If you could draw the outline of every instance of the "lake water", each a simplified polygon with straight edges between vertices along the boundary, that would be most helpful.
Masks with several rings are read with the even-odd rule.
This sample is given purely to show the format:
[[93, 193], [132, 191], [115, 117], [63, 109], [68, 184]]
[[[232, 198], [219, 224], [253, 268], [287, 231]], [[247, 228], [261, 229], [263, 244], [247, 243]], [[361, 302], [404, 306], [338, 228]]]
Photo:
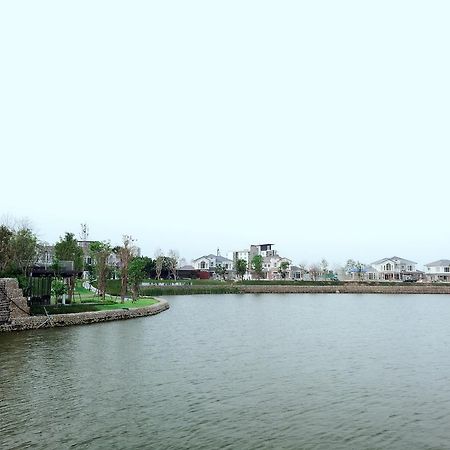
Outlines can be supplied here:
[[0, 448], [9, 448], [191, 449], [450, 449], [450, 297], [445, 295], [294, 295], [213, 295], [168, 297], [172, 309], [157, 316], [103, 324], [0, 335]]

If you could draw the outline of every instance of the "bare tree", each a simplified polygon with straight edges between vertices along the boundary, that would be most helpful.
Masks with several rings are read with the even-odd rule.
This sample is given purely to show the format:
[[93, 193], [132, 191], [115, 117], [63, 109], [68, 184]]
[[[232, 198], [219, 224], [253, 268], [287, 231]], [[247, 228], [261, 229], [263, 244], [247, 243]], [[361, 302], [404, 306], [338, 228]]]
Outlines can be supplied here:
[[316, 281], [320, 274], [320, 268], [318, 264], [312, 264], [309, 268], [309, 270], [308, 271], [313, 281]]
[[306, 263], [300, 263], [298, 267], [299, 267], [300, 277], [301, 280], [304, 280], [304, 275], [308, 273], [308, 269], [307, 268]]
[[164, 255], [161, 249], [159, 247], [155, 252], [155, 263], [156, 279], [161, 279], [161, 275], [163, 267], [164, 261]]
[[169, 271], [173, 277], [174, 280], [178, 279], [177, 278], [177, 269], [178, 265], [179, 255], [177, 251], [173, 249], [169, 250], [168, 256], [166, 259], [168, 266]]
[[328, 262], [324, 257], [321, 261], [320, 266], [321, 271], [323, 275], [327, 274], [328, 272]]
[[127, 293], [128, 285], [128, 278], [129, 266], [131, 259], [137, 254], [136, 247], [132, 244], [136, 241], [129, 235], [123, 235], [122, 246], [118, 247], [117, 252], [120, 261], [121, 281], [121, 302], [123, 303]]

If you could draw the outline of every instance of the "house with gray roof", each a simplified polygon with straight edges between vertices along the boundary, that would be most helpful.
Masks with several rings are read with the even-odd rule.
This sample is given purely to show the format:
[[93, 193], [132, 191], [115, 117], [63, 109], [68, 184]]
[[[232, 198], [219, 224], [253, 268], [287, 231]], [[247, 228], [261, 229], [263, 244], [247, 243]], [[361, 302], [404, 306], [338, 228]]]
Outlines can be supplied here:
[[381, 281], [416, 281], [423, 278], [423, 272], [416, 270], [417, 263], [413, 261], [395, 256], [392, 257], [384, 258], [374, 262], [370, 265], [377, 271], [377, 279]]
[[192, 264], [196, 271], [197, 270], [205, 271], [210, 273], [210, 276], [215, 276], [216, 271], [217, 267], [221, 266], [228, 270], [230, 275], [234, 269], [234, 265], [233, 260], [224, 257], [220, 255], [219, 250], [216, 255], [211, 254], [205, 255], [193, 260]]
[[437, 261], [432, 262], [425, 265], [426, 270], [425, 273], [427, 281], [436, 282], [450, 282], [450, 260], [446, 259], [442, 259]]

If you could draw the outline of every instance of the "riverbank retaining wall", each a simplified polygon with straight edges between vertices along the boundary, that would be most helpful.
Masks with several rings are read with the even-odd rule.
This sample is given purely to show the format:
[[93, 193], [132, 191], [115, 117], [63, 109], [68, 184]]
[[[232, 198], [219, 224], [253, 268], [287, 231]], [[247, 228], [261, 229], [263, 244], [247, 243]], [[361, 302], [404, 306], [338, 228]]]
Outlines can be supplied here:
[[8, 323], [16, 319], [29, 316], [29, 308], [27, 305], [27, 301], [23, 294], [22, 290], [19, 287], [17, 279], [13, 278], [0, 278], [0, 324]]
[[408, 285], [403, 284], [395, 285], [370, 285], [362, 284], [347, 283], [339, 285], [271, 285], [245, 285], [239, 286], [240, 293], [320, 293], [322, 294], [331, 293], [378, 294], [450, 294], [450, 284], [420, 284], [412, 283]]
[[158, 299], [158, 303], [147, 307], [139, 308], [120, 309], [103, 311], [63, 314], [56, 314], [48, 316], [43, 315], [29, 316], [23, 316], [12, 318], [6, 323], [0, 324], [0, 332], [13, 331], [19, 331], [44, 328], [63, 327], [75, 325], [83, 325], [110, 321], [130, 319], [135, 318], [154, 315], [168, 309], [169, 305], [167, 301], [162, 299]]

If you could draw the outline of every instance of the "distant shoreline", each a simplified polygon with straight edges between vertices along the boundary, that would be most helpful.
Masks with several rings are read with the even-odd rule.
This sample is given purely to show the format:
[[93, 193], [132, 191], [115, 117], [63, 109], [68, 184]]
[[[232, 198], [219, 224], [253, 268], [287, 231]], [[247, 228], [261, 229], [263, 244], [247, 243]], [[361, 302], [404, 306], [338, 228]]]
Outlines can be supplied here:
[[347, 282], [307, 284], [302, 284], [293, 282], [284, 284], [272, 284], [269, 282], [262, 282], [255, 284], [226, 283], [213, 285], [196, 285], [145, 287], [145, 295], [150, 296], [190, 295], [213, 294], [225, 294], [290, 293], [323, 294], [349, 293], [360, 294], [450, 294], [450, 284], [432, 283], [434, 284], [414, 283], [379, 283]]
[[354, 282], [332, 285], [255, 285], [239, 286], [239, 290], [243, 293], [314, 293], [319, 294], [338, 293], [342, 294], [346, 293], [359, 294], [450, 294], [450, 284], [424, 284], [420, 283], [400, 284], [397, 285], [393, 284], [385, 285], [379, 284], [373, 285]]

